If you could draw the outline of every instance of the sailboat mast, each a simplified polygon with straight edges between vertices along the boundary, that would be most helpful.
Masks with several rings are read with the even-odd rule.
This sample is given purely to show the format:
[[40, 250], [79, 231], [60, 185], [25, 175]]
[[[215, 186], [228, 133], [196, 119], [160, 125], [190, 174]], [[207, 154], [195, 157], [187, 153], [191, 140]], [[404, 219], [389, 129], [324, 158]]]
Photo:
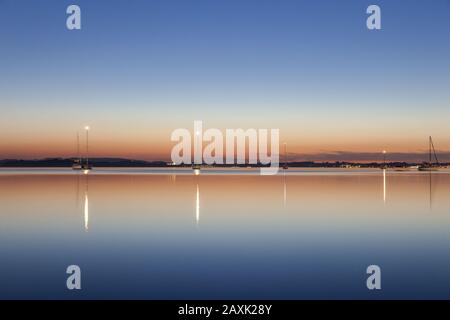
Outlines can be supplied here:
[[79, 147], [79, 132], [77, 132], [77, 156], [79, 164], [81, 164], [80, 148]]
[[[432, 145], [429, 147], [433, 149], [433, 151], [434, 157], [436, 161], [436, 164], [439, 165], [439, 163], [436, 153], [434, 146], [434, 144], [430, 135], [430, 144]], [[431, 160], [431, 149], [430, 150], [430, 162]]]
[[[428, 164], [425, 160], [423, 163], [418, 169], [421, 171], [434, 171], [438, 170], [440, 165], [439, 163], [432, 138], [432, 136], [429, 136], [429, 153]], [[432, 150], [434, 155], [435, 161], [435, 163], [432, 163]]]
[[429, 136], [429, 164], [431, 167], [431, 142], [432, 144], [431, 136]]
[[88, 167], [89, 165], [89, 131], [90, 130], [86, 129], [86, 163]]

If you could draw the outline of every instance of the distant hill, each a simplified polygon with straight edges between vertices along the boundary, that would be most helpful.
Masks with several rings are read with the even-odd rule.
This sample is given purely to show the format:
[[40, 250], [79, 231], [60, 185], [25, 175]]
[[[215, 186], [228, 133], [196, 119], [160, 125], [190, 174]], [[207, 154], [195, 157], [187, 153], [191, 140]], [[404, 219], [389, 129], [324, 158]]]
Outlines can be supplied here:
[[[0, 167], [71, 167], [75, 159], [71, 158], [46, 158], [44, 159], [23, 160], [19, 159], [10, 159], [0, 160]], [[93, 158], [89, 159], [89, 163], [94, 166], [101, 167], [162, 167], [166, 166], [166, 162], [162, 161], [154, 161], [134, 160], [119, 158]]]

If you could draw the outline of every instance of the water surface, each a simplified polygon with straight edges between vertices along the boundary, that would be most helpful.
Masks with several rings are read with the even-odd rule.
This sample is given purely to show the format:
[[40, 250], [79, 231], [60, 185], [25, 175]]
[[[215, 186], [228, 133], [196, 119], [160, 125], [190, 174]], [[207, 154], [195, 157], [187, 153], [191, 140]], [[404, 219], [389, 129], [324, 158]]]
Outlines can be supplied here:
[[[0, 169], [0, 298], [74, 298], [226, 299], [373, 298], [450, 298], [450, 196], [450, 172], [423, 173], [415, 171], [399, 172], [370, 169], [291, 169], [276, 176], [260, 176], [255, 169], [209, 169], [196, 176], [188, 169], [104, 169], [95, 169], [87, 175], [67, 169]], [[372, 264], [380, 265], [382, 272], [382, 291], [369, 291], [366, 287], [366, 267]], [[80, 265], [82, 272], [82, 291], [66, 290], [66, 267], [72, 264]]]

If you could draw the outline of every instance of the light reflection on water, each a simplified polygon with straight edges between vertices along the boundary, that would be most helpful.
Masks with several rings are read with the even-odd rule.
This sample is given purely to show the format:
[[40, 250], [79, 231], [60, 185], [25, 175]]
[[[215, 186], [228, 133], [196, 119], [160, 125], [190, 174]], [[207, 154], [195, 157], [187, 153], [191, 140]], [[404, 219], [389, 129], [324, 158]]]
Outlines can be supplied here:
[[[0, 252], [2, 256], [0, 298], [176, 298], [180, 299], [217, 298], [450, 298], [449, 251], [450, 176], [448, 172], [427, 173], [372, 170], [289, 170], [276, 176], [260, 176], [246, 169], [244, 174], [237, 170], [202, 170], [200, 175], [194, 176], [191, 169], [184, 169], [179, 172], [147, 169], [131, 170], [100, 169], [83, 176], [64, 169], [33, 170], [25, 171], [2, 169], [0, 175]], [[82, 268], [82, 291], [70, 293], [65, 287], [65, 267], [75, 263]], [[379, 292], [368, 291], [365, 286], [365, 268], [371, 264], [381, 265], [383, 290]]]
[[85, 194], [84, 211], [84, 222], [85, 230], [88, 231], [89, 227], [89, 203], [88, 196], [88, 192], [87, 188]]

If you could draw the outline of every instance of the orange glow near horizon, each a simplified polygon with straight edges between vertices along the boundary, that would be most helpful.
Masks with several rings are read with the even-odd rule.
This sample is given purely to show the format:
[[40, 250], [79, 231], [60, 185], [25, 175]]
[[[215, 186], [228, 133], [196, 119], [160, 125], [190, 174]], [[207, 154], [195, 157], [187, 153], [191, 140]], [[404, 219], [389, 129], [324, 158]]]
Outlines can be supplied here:
[[[304, 160], [310, 156], [312, 161], [318, 154], [331, 154], [342, 151], [349, 154], [350, 158], [344, 160], [351, 161], [351, 153], [371, 153], [375, 155], [373, 160], [382, 161], [382, 150], [387, 150], [387, 160], [390, 160], [390, 155], [396, 153], [426, 153], [428, 149], [428, 134], [426, 130], [406, 131], [385, 129], [380, 132], [369, 128], [365, 130], [344, 130], [340, 128], [311, 127], [297, 128], [291, 125], [284, 127], [280, 127], [280, 149], [285, 141], [288, 145], [288, 157], [291, 162], [299, 155]], [[184, 126], [180, 122], [167, 124], [167, 128], [160, 125], [144, 126], [141, 121], [134, 126], [130, 124], [123, 124], [119, 126], [90, 123], [89, 140], [89, 151], [90, 157], [113, 157], [144, 160], [162, 160], [169, 161], [172, 147], [177, 143], [170, 141], [171, 132], [176, 128], [183, 127], [189, 130], [193, 136], [193, 121], [183, 122]], [[31, 159], [61, 157], [77, 157], [77, 128], [63, 127], [59, 124], [54, 130], [48, 127], [42, 128], [27, 126], [12, 127], [0, 129], [0, 133], [3, 138], [0, 142], [0, 159]], [[450, 150], [450, 138], [442, 132], [437, 131], [433, 137], [435, 141], [435, 146], [438, 152], [445, 152]], [[84, 126], [80, 125], [78, 129], [80, 140], [80, 152], [82, 156], [85, 151], [85, 133]], [[215, 122], [205, 121], [203, 131], [214, 127]], [[249, 128], [235, 122], [235, 128]], [[225, 127], [217, 127], [225, 134]]]

